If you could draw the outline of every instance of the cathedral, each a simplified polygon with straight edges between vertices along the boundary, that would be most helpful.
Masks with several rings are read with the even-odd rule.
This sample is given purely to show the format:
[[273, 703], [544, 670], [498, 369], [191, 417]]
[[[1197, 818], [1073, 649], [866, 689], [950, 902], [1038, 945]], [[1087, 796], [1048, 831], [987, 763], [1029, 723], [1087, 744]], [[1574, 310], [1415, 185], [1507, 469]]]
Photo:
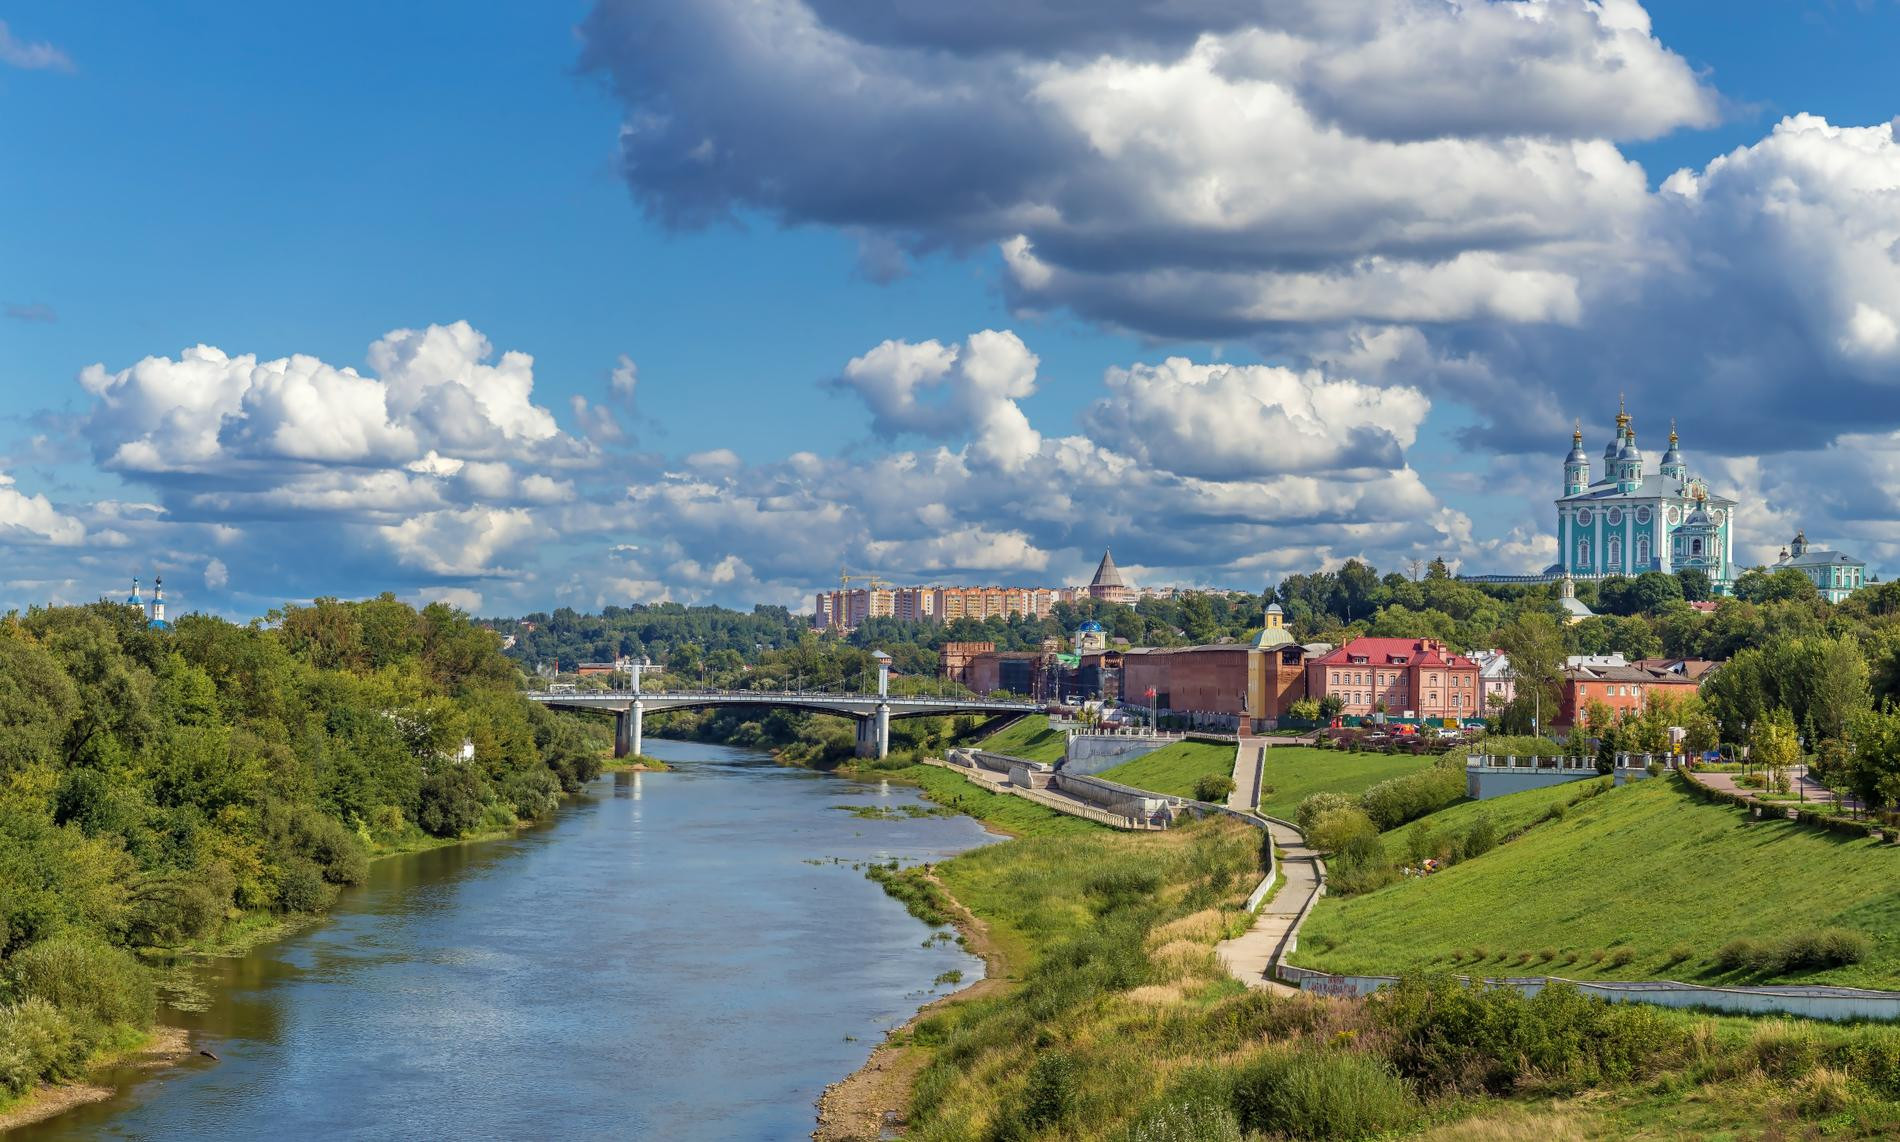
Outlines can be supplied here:
[[1717, 594], [1726, 594], [1735, 577], [1732, 524], [1736, 501], [1712, 494], [1702, 480], [1689, 473], [1673, 426], [1657, 472], [1646, 473], [1631, 417], [1619, 406], [1615, 435], [1603, 452], [1604, 473], [1593, 482], [1580, 424], [1573, 435], [1573, 445], [1564, 463], [1564, 494], [1557, 499], [1559, 560], [1547, 570], [1546, 577], [1598, 578], [1611, 575], [1634, 576], [1647, 571], [1675, 572], [1692, 566], [1707, 572]]

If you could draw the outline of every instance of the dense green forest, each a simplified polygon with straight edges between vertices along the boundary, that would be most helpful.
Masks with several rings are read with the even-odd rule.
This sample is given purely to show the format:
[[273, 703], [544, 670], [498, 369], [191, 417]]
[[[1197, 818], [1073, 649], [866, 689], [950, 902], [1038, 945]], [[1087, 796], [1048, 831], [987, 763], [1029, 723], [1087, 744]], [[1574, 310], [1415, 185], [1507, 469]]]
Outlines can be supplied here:
[[150, 630], [139, 608], [109, 603], [33, 610], [0, 618], [0, 1101], [45, 1080], [72, 1076], [94, 1052], [137, 1039], [153, 1015], [153, 987], [132, 951], [215, 940], [274, 917], [323, 911], [341, 887], [363, 879], [369, 856], [540, 819], [600, 770], [601, 740], [583, 723], [545, 711], [519, 696], [519, 670], [500, 654], [497, 637], [441, 604], [418, 610], [387, 596], [357, 603], [322, 600], [243, 626], [200, 614], [181, 617], [170, 630]]

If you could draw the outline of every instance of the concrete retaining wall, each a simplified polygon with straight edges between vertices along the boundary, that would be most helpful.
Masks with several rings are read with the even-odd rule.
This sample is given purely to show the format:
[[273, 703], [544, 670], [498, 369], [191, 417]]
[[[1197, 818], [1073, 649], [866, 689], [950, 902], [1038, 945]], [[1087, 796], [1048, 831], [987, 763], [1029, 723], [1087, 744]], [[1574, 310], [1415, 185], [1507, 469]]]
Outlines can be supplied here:
[[[1635, 1002], [1675, 1008], [1705, 1009], [1740, 1014], [1784, 1014], [1831, 1021], [1900, 1019], [1900, 993], [1838, 987], [1709, 987], [1670, 981], [1570, 981], [1555, 977], [1505, 977], [1483, 979], [1486, 985], [1513, 987], [1531, 996], [1554, 982], [1569, 982], [1585, 994], [1616, 1002]], [[1362, 996], [1397, 981], [1397, 977], [1339, 975], [1283, 964], [1277, 966], [1280, 979], [1312, 993], [1333, 996]]]
[[[1526, 757], [1484, 755], [1466, 757], [1467, 795], [1473, 799], [1482, 800], [1533, 789], [1599, 777], [1595, 760], [1564, 757]], [[1651, 760], [1664, 760], [1647, 754], [1621, 754], [1614, 775], [1618, 785], [1648, 777], [1647, 766]]]
[[1129, 760], [1182, 740], [1181, 735], [1165, 735], [1090, 734], [1076, 733], [1069, 736], [1062, 770], [1081, 775], [1098, 773]]
[[1070, 773], [1066, 766], [1053, 775], [1052, 785], [1068, 796], [1116, 814], [1154, 823], [1168, 823], [1174, 819], [1173, 800], [1164, 796], [1087, 775]]

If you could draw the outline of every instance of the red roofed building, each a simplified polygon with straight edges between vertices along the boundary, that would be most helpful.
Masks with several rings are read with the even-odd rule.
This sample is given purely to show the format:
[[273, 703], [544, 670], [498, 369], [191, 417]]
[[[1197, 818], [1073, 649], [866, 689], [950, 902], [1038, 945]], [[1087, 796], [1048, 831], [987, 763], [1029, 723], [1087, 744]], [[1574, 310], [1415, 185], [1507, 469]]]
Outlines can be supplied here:
[[1307, 693], [1316, 699], [1335, 694], [1343, 704], [1344, 715], [1367, 716], [1377, 712], [1380, 702], [1389, 715], [1431, 718], [1483, 716], [1483, 703], [1477, 662], [1449, 651], [1441, 641], [1367, 637], [1358, 639], [1307, 663]]

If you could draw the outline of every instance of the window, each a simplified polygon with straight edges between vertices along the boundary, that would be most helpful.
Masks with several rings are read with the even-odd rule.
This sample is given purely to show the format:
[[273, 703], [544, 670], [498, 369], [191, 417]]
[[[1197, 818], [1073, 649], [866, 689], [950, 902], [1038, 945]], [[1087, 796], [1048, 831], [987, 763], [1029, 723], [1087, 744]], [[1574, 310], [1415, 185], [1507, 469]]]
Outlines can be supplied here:
[[1700, 556], [1703, 552], [1703, 542], [1700, 538], [1692, 540], [1691, 546], [1691, 555]]
[[1636, 560], [1639, 565], [1646, 565], [1650, 560], [1650, 546], [1648, 538], [1639, 538], [1635, 544]]
[[1622, 546], [1620, 538], [1611, 538], [1607, 543], [1607, 553], [1609, 565], [1614, 568], [1622, 562]]
[[1432, 685], [1437, 685], [1439, 681], [1439, 676], [1435, 673], [1429, 676], [1429, 683]]
[[1580, 566], [1588, 567], [1591, 560], [1590, 542], [1586, 540], [1580, 540], [1577, 545], [1577, 554], [1576, 561]]
[[1434, 691], [1429, 694], [1429, 702], [1433, 704], [1438, 704], [1438, 694]]
[[1341, 676], [1339, 672], [1333, 672], [1331, 676], [1331, 682], [1335, 685], [1339, 684]]

